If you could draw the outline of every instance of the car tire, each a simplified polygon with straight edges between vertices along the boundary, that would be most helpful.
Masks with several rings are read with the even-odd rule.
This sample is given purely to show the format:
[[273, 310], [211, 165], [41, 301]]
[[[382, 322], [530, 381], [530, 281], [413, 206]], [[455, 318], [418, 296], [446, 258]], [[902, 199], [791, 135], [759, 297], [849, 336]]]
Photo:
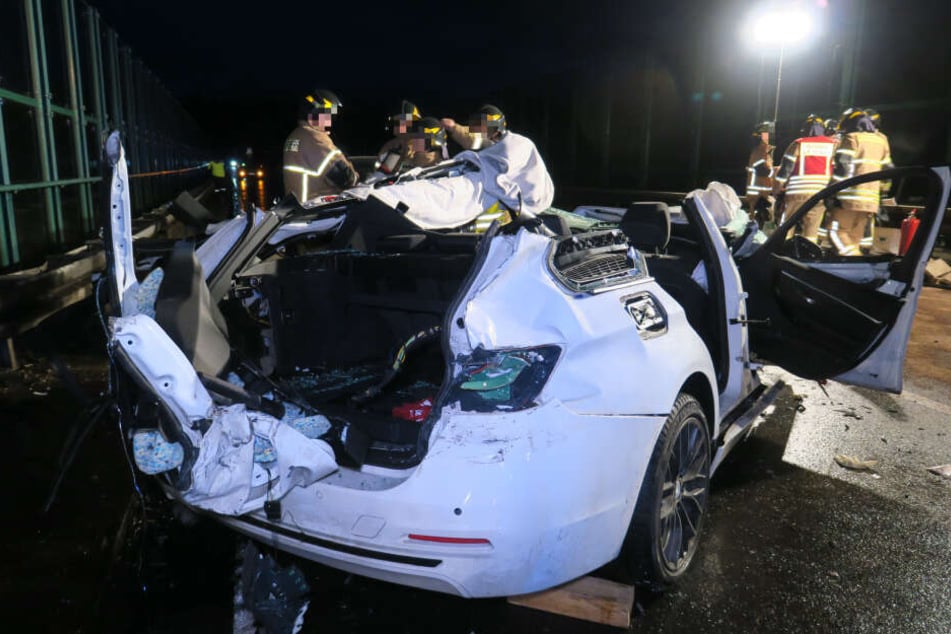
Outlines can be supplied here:
[[707, 507], [711, 458], [709, 430], [703, 408], [692, 395], [683, 393], [678, 396], [657, 441], [641, 486], [635, 509], [622, 550], [621, 561], [634, 583], [659, 590], [669, 587], [685, 574], [696, 551]]

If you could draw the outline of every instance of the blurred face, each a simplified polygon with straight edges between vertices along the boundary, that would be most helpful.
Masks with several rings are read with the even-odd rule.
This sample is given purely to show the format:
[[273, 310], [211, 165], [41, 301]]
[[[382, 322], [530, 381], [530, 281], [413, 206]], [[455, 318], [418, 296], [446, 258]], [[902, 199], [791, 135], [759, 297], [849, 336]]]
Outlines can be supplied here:
[[401, 136], [406, 134], [411, 127], [412, 119], [412, 115], [401, 115], [394, 116], [394, 121], [393, 130], [394, 136]]
[[415, 153], [422, 153], [426, 151], [426, 139], [423, 137], [414, 137], [410, 139], [410, 144]]
[[486, 135], [488, 130], [486, 121], [485, 117], [479, 117], [470, 121], [470, 131], [478, 134]]
[[332, 123], [332, 114], [328, 113], [319, 113], [317, 116], [317, 126], [323, 129], [327, 129], [331, 127]]

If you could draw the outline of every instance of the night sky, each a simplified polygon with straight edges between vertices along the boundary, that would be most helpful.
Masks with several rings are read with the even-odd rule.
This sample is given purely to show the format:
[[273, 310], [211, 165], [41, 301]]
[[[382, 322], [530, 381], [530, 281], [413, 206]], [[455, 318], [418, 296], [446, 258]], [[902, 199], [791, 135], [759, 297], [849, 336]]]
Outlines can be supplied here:
[[[776, 67], [775, 47], [751, 52], [740, 24], [754, 3], [745, 0], [545, 3], [535, 2], [437, 2], [395, 3], [270, 1], [258, 3], [188, 0], [87, 0], [194, 115], [218, 151], [229, 152], [249, 144], [270, 161], [294, 124], [297, 98], [314, 87], [329, 87], [341, 97], [345, 109], [335, 124], [336, 141], [350, 154], [370, 154], [386, 139], [385, 119], [404, 97], [415, 101], [426, 114], [461, 118], [487, 100], [518, 111], [520, 119], [509, 118], [512, 129], [540, 134], [530, 103], [569, 101], [572, 90], [581, 90], [583, 107], [575, 151], [585, 151], [585, 117], [593, 120], [606, 94], [612, 99], [612, 136], [623, 145], [622, 134], [637, 135], [643, 114], [636, 104], [641, 72], [648, 68], [654, 83], [651, 161], [663, 167], [647, 185], [674, 185], [679, 165], [701, 129], [700, 172], [714, 176], [745, 159], [745, 141], [756, 116], [757, 84], [771, 113]], [[947, 160], [951, 95], [950, 2], [872, 0], [859, 12], [861, 0], [811, 0], [806, 3], [823, 19], [824, 29], [805, 50], [789, 52], [784, 65], [779, 145], [789, 142], [802, 116], [818, 109], [825, 116], [837, 115], [843, 44], [849, 32], [861, 32], [856, 91], [858, 106], [928, 101], [926, 110], [882, 112], [898, 158], [931, 162]], [[549, 146], [557, 149], [560, 119], [555, 115]], [[610, 150], [620, 165], [624, 147]], [[764, 80], [759, 83], [761, 54]]]

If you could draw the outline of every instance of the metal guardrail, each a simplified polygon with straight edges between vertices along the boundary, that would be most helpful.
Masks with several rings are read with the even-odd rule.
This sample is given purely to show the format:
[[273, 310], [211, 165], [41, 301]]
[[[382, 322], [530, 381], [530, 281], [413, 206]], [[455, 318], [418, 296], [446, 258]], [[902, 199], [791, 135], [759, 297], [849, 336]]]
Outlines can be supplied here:
[[[0, 366], [15, 367], [15, 354], [12, 342], [14, 338], [31, 329], [61, 310], [92, 296], [95, 291], [93, 280], [105, 269], [106, 259], [101, 240], [89, 240], [84, 244], [62, 254], [52, 256], [41, 265], [0, 276]], [[138, 216], [133, 224], [133, 240], [136, 249], [156, 238], [160, 244], [168, 239], [161, 238], [175, 219], [171, 211], [173, 202], [167, 202]], [[214, 189], [210, 184], [206, 183], [192, 189], [191, 194], [199, 201]]]
[[119, 129], [127, 141], [131, 175], [144, 181], [132, 192], [134, 210], [147, 210], [204, 177], [200, 129], [160, 82], [119, 40], [117, 33], [103, 23], [97, 11], [78, 0], [6, 0], [0, 4], [0, 220], [0, 270], [38, 264], [50, 253], [64, 253], [94, 234], [99, 201], [98, 168], [102, 138], [112, 129]]

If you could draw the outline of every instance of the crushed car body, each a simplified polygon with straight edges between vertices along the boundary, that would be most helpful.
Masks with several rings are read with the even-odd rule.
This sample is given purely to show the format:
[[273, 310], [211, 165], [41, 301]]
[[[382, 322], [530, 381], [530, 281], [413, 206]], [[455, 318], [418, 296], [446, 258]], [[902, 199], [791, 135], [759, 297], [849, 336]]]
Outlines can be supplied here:
[[[503, 596], [537, 591], [572, 580], [620, 557], [637, 581], [661, 586], [674, 582], [687, 570], [701, 531], [711, 474], [780, 388], [762, 384], [757, 373], [756, 326], [773, 318], [764, 348], [804, 327], [772, 302], [753, 298], [748, 284], [778, 265], [785, 285], [777, 301], [812, 306], [797, 294], [805, 268], [814, 301], [857, 300], [878, 311], [880, 328], [864, 327], [865, 347], [854, 335], [827, 366], [809, 350], [811, 373], [843, 376], [900, 356], [926, 253], [948, 193], [947, 168], [914, 172], [938, 191], [915, 252], [890, 270], [874, 263], [798, 262], [779, 241], [750, 248], [751, 235], [726, 235], [720, 228], [735, 212], [717, 188], [696, 191], [675, 208], [658, 202], [586, 214], [545, 213], [552, 199], [543, 193], [537, 208], [476, 233], [470, 210], [439, 226], [429, 205], [425, 222], [414, 222], [413, 206], [472, 166], [453, 166], [430, 182], [396, 184], [378, 194], [355, 192], [235, 218], [198, 249], [182, 244], [141, 284], [133, 274], [127, 179], [121, 146], [114, 134], [105, 153], [113, 171], [106, 237], [113, 298], [109, 348], [118, 373], [123, 426], [140, 471], [156, 475], [167, 494], [254, 538], [301, 557], [370, 577], [470, 597]], [[876, 275], [882, 291], [852, 277]], [[830, 278], [840, 292], [818, 294]], [[888, 295], [883, 302], [864, 296], [872, 291]], [[782, 366], [803, 361], [766, 357]]]

